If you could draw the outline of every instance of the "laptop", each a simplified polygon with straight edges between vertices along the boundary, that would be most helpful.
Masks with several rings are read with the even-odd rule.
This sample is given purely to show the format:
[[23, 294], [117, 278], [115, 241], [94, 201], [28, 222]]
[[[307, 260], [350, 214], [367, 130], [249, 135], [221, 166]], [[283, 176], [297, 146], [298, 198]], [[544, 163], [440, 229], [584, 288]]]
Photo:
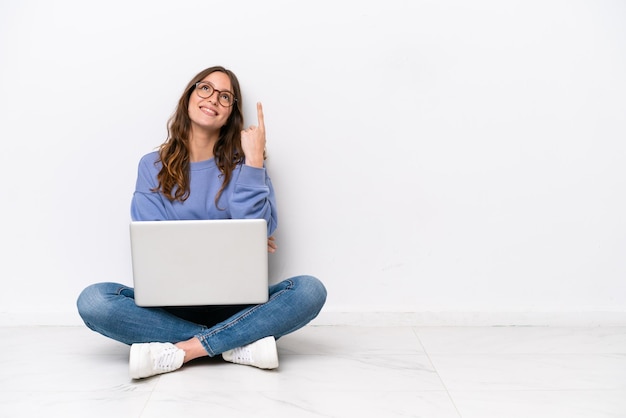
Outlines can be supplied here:
[[264, 219], [220, 220], [143, 221], [130, 223], [132, 266], [136, 305], [144, 307], [257, 304], [267, 302], [269, 297], [268, 276], [267, 226]]

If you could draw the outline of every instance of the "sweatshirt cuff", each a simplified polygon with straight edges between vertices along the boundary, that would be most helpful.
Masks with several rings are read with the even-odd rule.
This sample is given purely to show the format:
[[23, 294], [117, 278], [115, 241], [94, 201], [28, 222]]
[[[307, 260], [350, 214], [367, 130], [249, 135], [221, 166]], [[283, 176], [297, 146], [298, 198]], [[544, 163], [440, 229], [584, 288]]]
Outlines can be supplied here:
[[242, 185], [257, 186], [265, 186], [265, 168], [258, 168], [245, 165], [242, 165], [240, 174], [238, 178], [237, 183]]

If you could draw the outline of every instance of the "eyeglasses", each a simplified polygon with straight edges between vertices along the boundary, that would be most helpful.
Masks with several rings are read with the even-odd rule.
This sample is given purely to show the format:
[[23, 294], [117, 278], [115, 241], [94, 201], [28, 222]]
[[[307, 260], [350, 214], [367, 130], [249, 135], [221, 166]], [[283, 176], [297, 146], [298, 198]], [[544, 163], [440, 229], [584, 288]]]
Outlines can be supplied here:
[[217, 99], [220, 104], [225, 107], [231, 107], [235, 103], [236, 99], [234, 96], [234, 94], [228, 91], [221, 91], [216, 89], [210, 84], [206, 82], [199, 82], [195, 84], [195, 90], [197, 95], [202, 98], [206, 99], [211, 97], [214, 92], [218, 92]]

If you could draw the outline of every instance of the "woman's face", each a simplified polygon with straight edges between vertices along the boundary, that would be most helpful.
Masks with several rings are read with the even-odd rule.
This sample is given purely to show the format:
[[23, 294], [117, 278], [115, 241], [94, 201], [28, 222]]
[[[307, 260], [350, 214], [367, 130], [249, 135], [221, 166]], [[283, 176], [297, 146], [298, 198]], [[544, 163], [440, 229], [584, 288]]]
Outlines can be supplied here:
[[[218, 131], [225, 125], [229, 117], [233, 107], [227, 107], [220, 103], [219, 96], [229, 92], [234, 96], [229, 76], [222, 72], [216, 71], [205, 77], [202, 82], [210, 85], [214, 91], [209, 97], [205, 98], [200, 97], [196, 88], [191, 94], [189, 102], [188, 111], [193, 127], [213, 132]], [[206, 96], [207, 91], [211, 87], [204, 86], [201, 93]]]

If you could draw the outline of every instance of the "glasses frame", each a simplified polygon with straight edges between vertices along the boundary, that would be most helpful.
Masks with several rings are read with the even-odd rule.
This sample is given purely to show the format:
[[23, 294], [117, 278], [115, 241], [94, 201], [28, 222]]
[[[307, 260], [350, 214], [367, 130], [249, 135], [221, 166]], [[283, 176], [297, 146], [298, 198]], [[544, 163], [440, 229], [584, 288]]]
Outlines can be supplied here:
[[[218, 93], [217, 98], [218, 103], [224, 107], [228, 108], [233, 106], [237, 100], [234, 93], [230, 91], [226, 90], [220, 90], [216, 89], [213, 85], [207, 82], [203, 81], [199, 81], [194, 85], [197, 96], [203, 99], [207, 99], [211, 97], [216, 92]], [[212, 90], [209, 95], [205, 97], [200, 94], [199, 85], [203, 85], [209, 86]], [[226, 105], [222, 102], [220, 94], [222, 93], [227, 93], [231, 95], [233, 99], [230, 103]]]

